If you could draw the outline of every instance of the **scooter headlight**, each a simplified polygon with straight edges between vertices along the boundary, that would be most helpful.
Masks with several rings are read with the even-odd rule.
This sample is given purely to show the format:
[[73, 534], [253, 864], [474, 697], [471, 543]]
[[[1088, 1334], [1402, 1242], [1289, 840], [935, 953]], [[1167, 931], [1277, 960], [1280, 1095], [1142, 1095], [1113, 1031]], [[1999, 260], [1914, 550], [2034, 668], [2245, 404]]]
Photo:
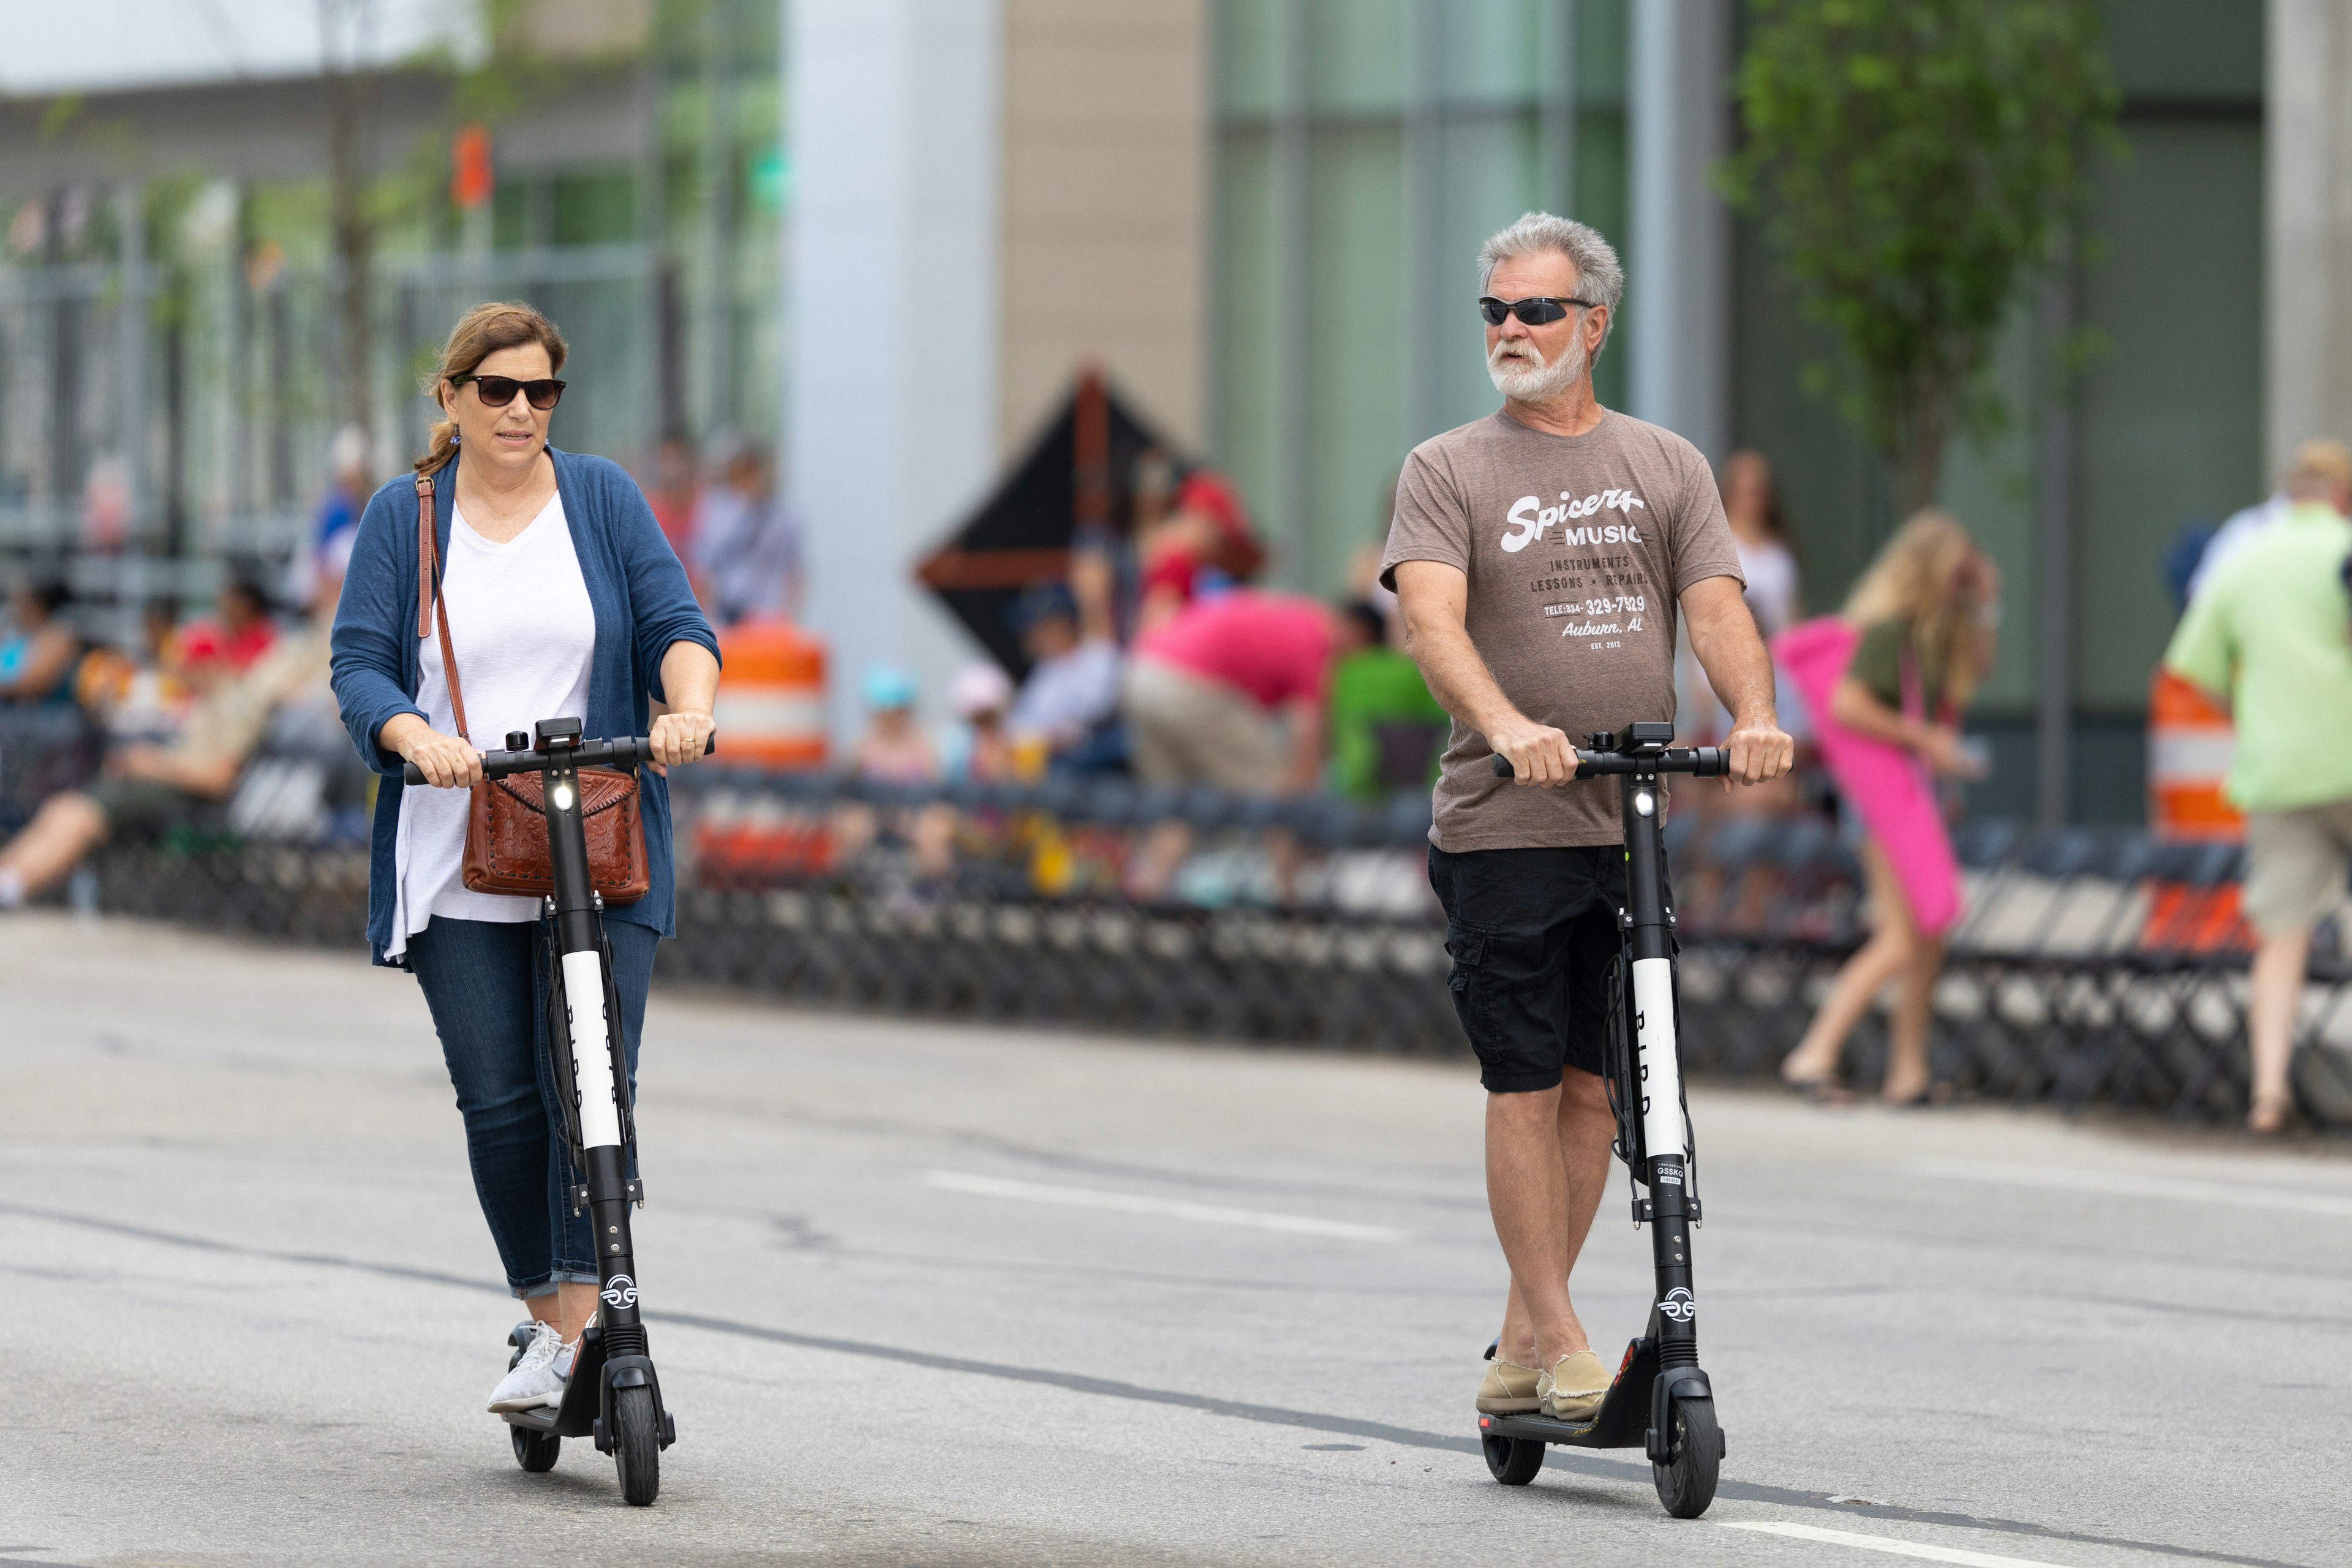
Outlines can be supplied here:
[[574, 803], [574, 792], [569, 784], [558, 784], [550, 793], [550, 797], [555, 808], [559, 810], [570, 810]]

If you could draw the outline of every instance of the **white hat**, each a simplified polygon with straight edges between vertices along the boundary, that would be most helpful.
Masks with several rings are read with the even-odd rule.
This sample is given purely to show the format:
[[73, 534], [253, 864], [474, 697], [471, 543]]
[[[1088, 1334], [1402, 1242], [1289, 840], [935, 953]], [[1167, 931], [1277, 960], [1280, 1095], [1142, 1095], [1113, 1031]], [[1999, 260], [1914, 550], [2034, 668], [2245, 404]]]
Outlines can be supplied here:
[[1003, 668], [992, 663], [973, 663], [958, 671], [950, 682], [948, 695], [950, 710], [960, 719], [969, 721], [987, 712], [1002, 711], [1009, 706], [1013, 694], [1012, 683]]

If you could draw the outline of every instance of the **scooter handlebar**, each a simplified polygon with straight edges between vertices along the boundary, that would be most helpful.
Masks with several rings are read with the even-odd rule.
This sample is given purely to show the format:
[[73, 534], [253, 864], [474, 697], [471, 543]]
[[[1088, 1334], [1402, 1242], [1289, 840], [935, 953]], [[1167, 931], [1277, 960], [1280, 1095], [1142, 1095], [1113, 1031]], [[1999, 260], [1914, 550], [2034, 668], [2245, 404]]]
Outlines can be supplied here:
[[[1727, 752], [1716, 746], [1693, 748], [1669, 748], [1659, 752], [1635, 754], [1577, 750], [1577, 778], [1585, 778], [1611, 774], [1631, 774], [1638, 772], [1685, 773], [1698, 776], [1719, 776], [1728, 772]], [[1492, 771], [1497, 778], [1515, 778], [1515, 769], [1508, 758], [1497, 752], [1491, 759]]]
[[[586, 741], [564, 749], [562, 758], [575, 766], [605, 766], [630, 768], [654, 759], [649, 737]], [[481, 753], [485, 778], [496, 778], [520, 772], [542, 770], [558, 758], [554, 752], [532, 749], [518, 751], [488, 751]], [[402, 771], [405, 784], [422, 786], [427, 780], [415, 763], [407, 763]], [[703, 755], [715, 752], [716, 732], [707, 739]]]

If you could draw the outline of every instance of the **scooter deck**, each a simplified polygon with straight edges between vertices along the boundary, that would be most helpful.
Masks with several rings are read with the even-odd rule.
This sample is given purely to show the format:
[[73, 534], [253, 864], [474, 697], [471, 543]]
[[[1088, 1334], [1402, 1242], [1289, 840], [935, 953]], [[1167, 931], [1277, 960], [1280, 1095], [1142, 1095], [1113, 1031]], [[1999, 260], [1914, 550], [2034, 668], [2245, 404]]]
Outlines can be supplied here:
[[499, 1414], [506, 1423], [536, 1432], [568, 1437], [590, 1436], [600, 1414], [602, 1374], [604, 1358], [601, 1331], [593, 1326], [585, 1331], [560, 1405]]
[[1654, 1380], [1659, 1370], [1654, 1342], [1644, 1338], [1633, 1341], [1603, 1401], [1592, 1419], [1580, 1425], [1541, 1415], [1479, 1415], [1478, 1424], [1481, 1436], [1499, 1436], [1593, 1448], [1645, 1448]]

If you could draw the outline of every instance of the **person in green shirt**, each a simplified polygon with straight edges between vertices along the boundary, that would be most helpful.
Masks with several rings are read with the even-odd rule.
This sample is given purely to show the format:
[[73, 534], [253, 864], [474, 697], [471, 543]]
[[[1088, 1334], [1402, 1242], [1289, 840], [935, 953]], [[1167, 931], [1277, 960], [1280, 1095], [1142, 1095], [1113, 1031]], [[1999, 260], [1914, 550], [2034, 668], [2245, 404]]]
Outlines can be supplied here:
[[2199, 589], [2163, 656], [2165, 668], [2230, 706], [2238, 741], [2224, 791], [2246, 815], [2249, 863], [2242, 906], [2261, 940], [2252, 966], [2248, 1021], [2253, 1082], [2248, 1126], [2260, 1133], [2284, 1128], [2293, 1107], [2289, 1068], [2312, 928], [2343, 898], [2352, 850], [2352, 599], [2347, 599], [2343, 569], [2352, 552], [2351, 491], [2339, 474], [2301, 471], [2287, 476], [2285, 515], [2230, 554]]
[[1428, 691], [1417, 664], [1389, 642], [1387, 619], [1371, 605], [1359, 599], [1345, 605], [1343, 613], [1361, 632], [1365, 645], [1341, 656], [1333, 666], [1329, 685], [1328, 726], [1330, 752], [1330, 781], [1338, 793], [1359, 799], [1377, 799], [1402, 789], [1425, 788], [1431, 784], [1452, 722], [1448, 714]]

